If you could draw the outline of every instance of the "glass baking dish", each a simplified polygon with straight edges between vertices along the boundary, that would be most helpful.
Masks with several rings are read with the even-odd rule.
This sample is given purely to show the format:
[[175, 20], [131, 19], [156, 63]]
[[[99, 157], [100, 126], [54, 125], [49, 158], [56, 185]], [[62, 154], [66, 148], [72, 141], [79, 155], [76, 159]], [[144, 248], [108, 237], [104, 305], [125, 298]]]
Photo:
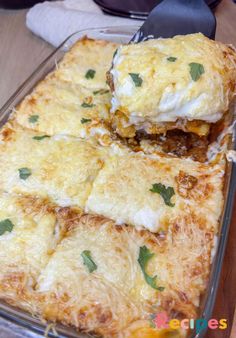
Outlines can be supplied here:
[[[44, 60], [32, 74], [18, 89], [4, 105], [0, 110], [0, 128], [8, 120], [9, 116], [14, 108], [36, 85], [43, 78], [56, 67], [58, 63], [74, 42], [86, 35], [91, 38], [97, 39], [101, 39], [119, 43], [127, 43], [138, 29], [136, 26], [124, 26], [122, 27], [107, 27], [83, 30], [75, 33], [70, 36]], [[224, 209], [221, 218], [219, 230], [218, 242], [216, 252], [212, 264], [208, 286], [204, 296], [202, 298], [198, 318], [202, 318], [210, 320], [214, 304], [222, 266], [233, 207], [236, 184], [236, 165], [228, 161], [224, 188], [225, 194], [225, 200]], [[20, 309], [15, 308], [0, 300], [0, 316], [14, 323], [40, 334], [44, 335], [46, 328], [48, 328], [48, 324], [43, 322]], [[92, 336], [79, 333], [72, 328], [66, 327], [57, 323], [55, 326], [56, 332], [49, 332], [47, 337], [54, 337], [81, 338], [90, 337]], [[229, 145], [229, 149], [236, 149], [236, 141], [233, 136]], [[206, 330], [202, 330], [199, 334], [193, 334], [192, 337], [197, 338], [201, 338], [205, 336]], [[232, 107], [233, 116], [236, 108]]]

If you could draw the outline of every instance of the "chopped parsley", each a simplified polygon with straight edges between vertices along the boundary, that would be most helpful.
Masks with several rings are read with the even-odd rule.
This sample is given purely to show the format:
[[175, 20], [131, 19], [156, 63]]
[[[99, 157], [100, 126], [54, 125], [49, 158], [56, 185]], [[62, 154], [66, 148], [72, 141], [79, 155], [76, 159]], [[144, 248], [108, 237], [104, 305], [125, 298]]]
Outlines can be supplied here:
[[90, 119], [86, 118], [82, 118], [81, 121], [82, 124], [87, 123], [93, 121]]
[[143, 81], [139, 74], [137, 73], [129, 73], [129, 74], [132, 79], [132, 80], [134, 83], [136, 87], [141, 87]]
[[198, 63], [193, 62], [189, 64], [190, 68], [190, 74], [193, 81], [197, 81], [201, 76], [205, 72], [204, 67], [203, 65]]
[[86, 79], [93, 79], [95, 75], [96, 71], [92, 69], [89, 69], [86, 73], [85, 75]]
[[143, 247], [140, 247], [139, 254], [138, 262], [140, 266], [144, 276], [146, 282], [153, 288], [159, 291], [163, 291], [165, 287], [161, 287], [157, 286], [156, 281], [157, 277], [156, 275], [153, 277], [149, 276], [146, 271], [147, 265], [149, 261], [154, 255], [154, 253], [151, 253], [149, 249], [145, 246], [141, 246]]
[[90, 103], [83, 102], [81, 105], [83, 108], [91, 108], [95, 106], [94, 104]]
[[171, 201], [172, 196], [175, 194], [173, 187], [167, 187], [164, 185], [160, 183], [156, 183], [152, 185], [152, 189], [150, 189], [151, 192], [160, 194], [162, 197], [166, 205], [171, 206], [169, 207], [174, 207], [175, 203], [174, 205]]
[[32, 123], [36, 123], [38, 120], [39, 119], [39, 115], [31, 115], [28, 119], [29, 122]]
[[40, 136], [34, 136], [33, 139], [36, 140], [40, 140], [38, 141], [45, 139], [45, 138], [49, 138], [51, 136], [46, 135], [42, 135]]
[[14, 226], [14, 225], [11, 221], [10, 219], [7, 219], [0, 221], [0, 236], [4, 234], [4, 233], [8, 231], [9, 232], [11, 232]]
[[26, 180], [32, 173], [31, 174], [31, 170], [25, 167], [26, 168], [22, 168], [18, 169], [19, 173], [20, 180], [21, 179]]
[[102, 95], [110, 92], [108, 91], [110, 90], [103, 89], [99, 89], [101, 90], [93, 91], [94, 96], [95, 95], [99, 94]]
[[171, 56], [166, 59], [170, 62], [174, 62], [178, 59], [175, 57], [174, 57]]
[[83, 258], [83, 263], [88, 269], [90, 273], [91, 273], [97, 269], [97, 266], [91, 257], [91, 252], [88, 250], [84, 250], [81, 254], [82, 260]]
[[154, 322], [155, 318], [156, 318], [156, 314], [151, 314], [149, 317], [149, 321], [150, 327], [155, 328], [156, 328], [156, 326]]
[[117, 48], [113, 54], [113, 60], [114, 58], [117, 54], [118, 50]]

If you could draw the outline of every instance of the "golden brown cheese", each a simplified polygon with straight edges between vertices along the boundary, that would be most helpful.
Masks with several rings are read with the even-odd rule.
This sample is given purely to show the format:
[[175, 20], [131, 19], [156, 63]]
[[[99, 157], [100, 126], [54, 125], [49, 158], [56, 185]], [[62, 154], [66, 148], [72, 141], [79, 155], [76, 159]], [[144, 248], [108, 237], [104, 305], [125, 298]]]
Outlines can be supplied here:
[[[111, 95], [108, 85], [106, 83], [106, 72], [110, 69], [113, 53], [119, 45], [106, 41], [84, 38], [76, 43], [65, 55], [60, 63], [56, 65], [56, 69], [37, 85], [33, 92], [24, 99], [21, 103], [14, 111], [14, 115], [18, 123], [25, 127], [30, 128], [49, 135], [62, 134], [84, 138], [96, 136], [102, 144], [106, 144], [110, 142], [110, 130], [109, 115]], [[37, 123], [31, 122], [31, 116], [39, 116]]]
[[[222, 118], [225, 112], [229, 109], [229, 105], [235, 93], [236, 83], [236, 53], [232, 48], [221, 43], [209, 39], [198, 33], [166, 39], [158, 39], [150, 40], [136, 44], [120, 46], [113, 60], [113, 64], [110, 74], [110, 85], [113, 91], [112, 108], [115, 126], [120, 134], [125, 137], [133, 137], [136, 131], [141, 129], [151, 134], [165, 131], [174, 128], [195, 132], [200, 135], [206, 135], [209, 130], [208, 123], [214, 123]], [[198, 120], [198, 125], [192, 124], [194, 120]]]
[[[129, 332], [133, 326], [143, 320], [141, 330], [145, 328], [150, 330], [151, 316], [161, 311], [167, 311], [172, 319], [172, 311], [179, 316], [184, 315], [188, 318], [196, 315], [195, 309], [199, 294], [205, 285], [207, 276], [206, 269], [209, 263], [210, 250], [212, 243], [211, 239], [206, 239], [204, 231], [193, 224], [188, 225], [192, 229], [196, 226], [195, 231], [205, 248], [199, 247], [192, 252], [198, 265], [190, 264], [189, 249], [193, 249], [195, 238], [191, 239], [191, 247], [187, 246], [185, 250], [181, 252], [182, 243], [181, 238], [188, 230], [180, 225], [179, 229], [168, 233], [163, 238], [159, 238], [147, 231], [139, 232], [131, 227], [118, 227], [111, 221], [100, 217], [86, 215], [73, 224], [53, 255], [48, 264], [38, 279], [36, 290], [39, 302], [40, 315], [48, 320], [61, 321], [66, 324], [70, 324], [87, 332], [93, 332], [104, 335], [104, 337], [134, 337]], [[147, 284], [138, 261], [140, 248], [145, 246], [154, 255], [147, 265], [147, 272], [152, 276], [157, 275], [157, 285], [164, 287], [164, 291], [157, 291]], [[90, 273], [81, 256], [85, 250], [90, 252], [90, 256], [96, 265], [96, 269]], [[187, 266], [190, 270], [187, 279], [185, 276]], [[176, 275], [176, 263], [178, 259], [178, 270]], [[167, 304], [172, 304], [170, 309]], [[197, 272], [192, 273], [192, 269]]]
[[0, 297], [20, 305], [21, 301], [27, 309], [32, 301], [32, 293], [36, 280], [40, 273], [41, 269], [45, 267], [61, 236], [61, 232], [60, 228], [57, 224], [57, 219], [54, 210], [47, 202], [33, 198], [22, 197], [11, 195], [1, 192], [0, 199]]
[[93, 181], [102, 165], [105, 157], [105, 149], [98, 148], [96, 144], [79, 139], [63, 136], [58, 136], [48, 137], [47, 135], [29, 130], [26, 130], [15, 124], [8, 124], [2, 130], [0, 134], [0, 188], [6, 192], [23, 193], [43, 197], [48, 197], [53, 201], [62, 206], [75, 205], [83, 208], [91, 190]]
[[[87, 332], [95, 332], [108, 337], [134, 337], [134, 332], [138, 326], [139, 332], [153, 333], [155, 337], [165, 337], [166, 332], [150, 329], [151, 317], [162, 311], [166, 311], [171, 319], [174, 313], [179, 318], [195, 318], [200, 294], [204, 291], [207, 281], [215, 229], [207, 230], [206, 221], [199, 223], [196, 215], [192, 214], [187, 218], [177, 220], [170, 225], [168, 230], [157, 236], [147, 231], [137, 231], [131, 226], [117, 226], [111, 221], [101, 217], [88, 215], [82, 216], [78, 212], [65, 208], [57, 209], [41, 201], [19, 197], [11, 199], [1, 202], [1, 218], [6, 217], [17, 223], [10, 235], [4, 235], [5, 251], [12, 255], [5, 265], [1, 262], [1, 272], [8, 277], [1, 283], [3, 292], [2, 298], [48, 320], [57, 321], [74, 326]], [[145, 246], [153, 255], [145, 271], [151, 276], [157, 275], [157, 285], [163, 287], [162, 291], [155, 290], [146, 282], [138, 260], [140, 253], [140, 248]], [[90, 273], [81, 256], [85, 250], [89, 250], [92, 258], [96, 265], [96, 269]], [[7, 274], [9, 267], [17, 259], [17, 271], [13, 278]], [[48, 223], [46, 223], [48, 212], [54, 222], [50, 232]], [[24, 286], [21, 281], [18, 272], [24, 270]], [[42, 260], [43, 248], [47, 249], [46, 259]], [[37, 272], [31, 281], [32, 271], [36, 265]], [[15, 255], [19, 245], [21, 250], [19, 255]], [[16, 214], [19, 215], [19, 221], [22, 227], [16, 221]], [[63, 235], [62, 241], [56, 247], [55, 245]], [[178, 335], [184, 337], [184, 333]]]
[[[100, 40], [95, 40], [84, 38], [74, 44], [58, 66], [57, 75], [58, 80], [64, 80], [72, 82], [75, 84], [79, 84], [87, 88], [97, 89], [101, 89], [103, 88], [108, 89], [108, 85], [106, 83], [106, 73], [110, 68], [113, 55], [119, 45], [111, 42]], [[90, 70], [95, 71], [94, 76], [87, 73]]]
[[[86, 203], [86, 211], [100, 214], [115, 220], [118, 224], [125, 223], [133, 225], [138, 229], [145, 228], [153, 232], [157, 232], [161, 229], [166, 229], [171, 221], [180, 217], [184, 217], [193, 211], [198, 210], [198, 214], [208, 218], [210, 225], [216, 229], [221, 211], [223, 200], [223, 196], [222, 192], [224, 172], [224, 162], [215, 165], [203, 164], [187, 159], [180, 159], [169, 156], [146, 156], [141, 153], [135, 154], [130, 153], [117, 147], [113, 147], [113, 153], [112, 150], [103, 167], [99, 172], [93, 184], [93, 188]], [[165, 200], [163, 195], [168, 194], [167, 190], [173, 189], [171, 198]], [[189, 186], [185, 182], [189, 178], [195, 183]], [[155, 185], [159, 185], [160, 191], [152, 191]], [[185, 176], [185, 180], [180, 178], [181, 175]]]
[[[50, 135], [60, 134], [69, 135], [85, 138], [95, 135], [102, 139], [109, 136], [108, 121], [111, 95], [108, 89], [97, 90], [92, 88], [88, 89], [80, 85], [78, 85], [58, 79], [55, 71], [39, 84], [33, 92], [33, 93], [27, 96], [15, 110], [15, 117], [17, 122], [23, 126]], [[33, 116], [38, 116], [38, 120], [35, 122], [31, 120]]]

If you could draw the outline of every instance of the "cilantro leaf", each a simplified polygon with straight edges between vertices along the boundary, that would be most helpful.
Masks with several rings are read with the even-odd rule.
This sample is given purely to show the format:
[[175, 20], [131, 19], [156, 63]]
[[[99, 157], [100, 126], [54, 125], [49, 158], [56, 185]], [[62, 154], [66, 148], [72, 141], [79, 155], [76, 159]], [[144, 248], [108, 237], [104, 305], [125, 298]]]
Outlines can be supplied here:
[[84, 102], [80, 105], [84, 108], [90, 108], [95, 106], [95, 105], [91, 103], [91, 104]]
[[93, 79], [95, 75], [96, 71], [92, 69], [89, 69], [86, 73], [85, 75], [86, 79]]
[[110, 92], [108, 91], [110, 90], [103, 89], [99, 89], [101, 90], [93, 91], [94, 96], [95, 95], [99, 94], [102, 95]]
[[143, 247], [140, 247], [139, 254], [138, 262], [140, 266], [144, 276], [146, 282], [153, 288], [159, 291], [163, 291], [164, 289], [164, 287], [158, 287], [156, 283], [157, 278], [156, 274], [154, 277], [149, 276], [146, 272], [147, 265], [149, 261], [154, 255], [154, 253], [151, 253], [149, 249], [145, 246], [141, 246]]
[[10, 219], [7, 219], [0, 221], [0, 236], [4, 234], [4, 233], [8, 231], [9, 232], [11, 232], [14, 226], [14, 225], [11, 221]]
[[167, 187], [166, 189], [166, 186], [160, 183], [156, 183], [152, 185], [152, 189], [150, 189], [151, 192], [160, 194], [162, 197], [166, 205], [171, 206], [169, 207], [174, 207], [175, 204], [174, 204], [170, 201], [172, 196], [175, 194], [173, 187]]
[[98, 268], [97, 267], [97, 266], [91, 257], [91, 252], [88, 250], [84, 250], [81, 254], [83, 260], [83, 264], [87, 267], [90, 273], [91, 273]]
[[175, 57], [174, 57], [171, 56], [166, 59], [170, 62], [174, 62], [178, 59]]
[[21, 179], [25, 180], [32, 174], [30, 169], [26, 168], [20, 168], [19, 170], [18, 168], [20, 180]]
[[82, 124], [87, 123], [93, 121], [91, 119], [83, 118], [82, 117], [81, 122]]
[[141, 87], [143, 81], [139, 74], [137, 73], [129, 73], [129, 74], [131, 77], [136, 87]]
[[33, 139], [36, 140], [40, 140], [38, 141], [45, 139], [45, 138], [49, 138], [51, 136], [46, 135], [42, 135], [40, 136], [34, 136]]
[[38, 120], [39, 119], [39, 115], [31, 115], [28, 119], [29, 122], [32, 123], [36, 123]]
[[197, 81], [201, 76], [205, 72], [204, 67], [203, 65], [198, 63], [193, 62], [189, 64], [190, 68], [190, 74], [193, 81]]

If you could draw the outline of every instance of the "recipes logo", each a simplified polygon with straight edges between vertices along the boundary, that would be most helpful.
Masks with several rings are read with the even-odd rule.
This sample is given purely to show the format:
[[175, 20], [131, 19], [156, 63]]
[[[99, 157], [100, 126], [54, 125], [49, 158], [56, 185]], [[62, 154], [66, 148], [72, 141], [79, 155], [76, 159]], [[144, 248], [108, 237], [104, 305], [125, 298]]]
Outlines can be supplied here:
[[186, 318], [181, 320], [177, 319], [169, 319], [167, 314], [166, 312], [162, 312], [157, 314], [151, 318], [151, 325], [159, 329], [165, 329], [169, 328], [174, 330], [181, 329], [190, 330], [188, 329], [195, 330], [197, 334], [201, 332], [203, 330], [207, 328], [214, 330], [215, 329], [225, 330], [227, 327], [227, 319], [219, 319], [221, 320], [214, 319], [210, 319], [208, 322], [207, 320], [202, 318], [198, 319], [188, 319]]

